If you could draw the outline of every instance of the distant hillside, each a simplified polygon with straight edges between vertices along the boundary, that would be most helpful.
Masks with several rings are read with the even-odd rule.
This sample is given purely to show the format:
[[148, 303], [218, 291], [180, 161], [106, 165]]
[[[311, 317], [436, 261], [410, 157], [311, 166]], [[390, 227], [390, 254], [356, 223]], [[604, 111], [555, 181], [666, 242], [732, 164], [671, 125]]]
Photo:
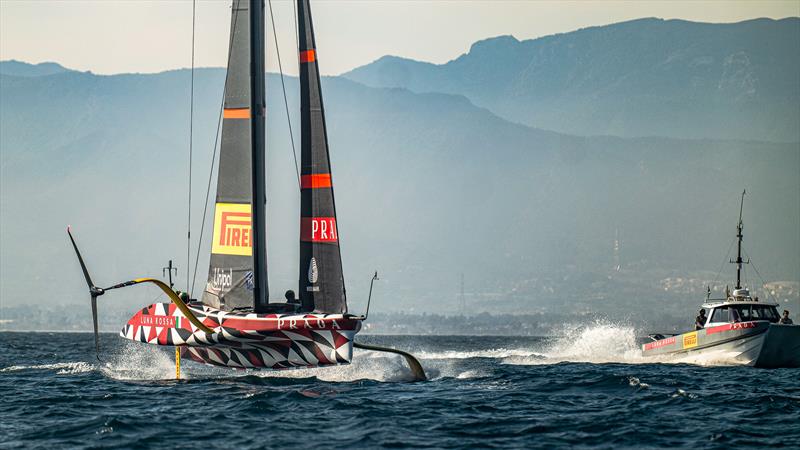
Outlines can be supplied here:
[[788, 142], [800, 141], [800, 18], [789, 18], [781, 20], [760, 19], [731, 24], [696, 23], [679, 20], [642, 19], [522, 41], [507, 35], [475, 43], [467, 53], [445, 64], [437, 65], [388, 56], [343, 75], [348, 78], [374, 87], [402, 87], [417, 92], [437, 92], [459, 94], [509, 120], [541, 128], [579, 135], [658, 136], [685, 138], [744, 139]]
[[14, 76], [20, 76], [25, 77], [51, 75], [67, 71], [69, 70], [56, 63], [50, 62], [35, 64], [31, 64], [14, 60], [9, 60], [5, 61], [0, 61], [0, 74]]
[[[342, 78], [323, 79], [348, 297], [355, 312], [363, 311], [370, 275], [376, 268], [381, 274], [372, 308], [382, 311], [452, 312], [458, 303], [459, 273], [465, 273], [469, 311], [520, 312], [543, 308], [615, 311], [632, 309], [650, 311], [653, 305], [694, 306], [696, 296], [669, 297], [658, 282], [659, 278], [717, 271], [734, 234], [739, 194], [745, 186], [749, 191], [745, 211], [747, 249], [767, 280], [800, 279], [800, 151], [797, 144], [656, 138], [576, 137], [511, 123], [459, 96], [370, 87]], [[4, 305], [25, 303], [37, 298], [52, 303], [85, 302], [85, 287], [63, 228], [71, 223], [97, 283], [111, 283], [142, 275], [161, 276], [161, 267], [171, 258], [179, 264], [179, 287], [185, 283], [189, 71], [182, 70], [155, 74], [100, 76], [72, 71], [37, 77], [0, 76], [0, 237], [1, 297]], [[297, 183], [278, 78], [268, 77], [268, 193], [270, 284], [276, 295], [296, 286], [298, 217]], [[193, 216], [197, 238], [225, 71], [204, 68], [196, 73]], [[139, 287], [103, 300], [140, 306], [158, 295]], [[297, 134], [297, 79], [288, 79], [289, 100]], [[198, 278], [202, 287], [208, 260], [203, 251]], [[621, 272], [611, 270], [619, 261]]]

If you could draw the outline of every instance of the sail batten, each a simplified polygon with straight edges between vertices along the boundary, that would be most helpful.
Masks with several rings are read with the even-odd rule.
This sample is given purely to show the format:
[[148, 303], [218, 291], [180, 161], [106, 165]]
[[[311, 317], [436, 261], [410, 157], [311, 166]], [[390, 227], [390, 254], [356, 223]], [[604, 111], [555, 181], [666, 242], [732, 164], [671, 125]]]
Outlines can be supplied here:
[[341, 258], [328, 144], [318, 65], [318, 60], [309, 0], [297, 0], [298, 16], [301, 105], [301, 195], [299, 295], [304, 310], [328, 313], [346, 313], [347, 309]]

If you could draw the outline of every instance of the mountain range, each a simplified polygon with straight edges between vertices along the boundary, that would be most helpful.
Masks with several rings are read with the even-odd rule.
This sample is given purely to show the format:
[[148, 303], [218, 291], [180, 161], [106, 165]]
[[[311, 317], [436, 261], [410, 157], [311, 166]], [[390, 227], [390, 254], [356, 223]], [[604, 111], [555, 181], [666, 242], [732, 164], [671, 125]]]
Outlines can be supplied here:
[[437, 92], [458, 94], [510, 121], [570, 134], [589, 135], [612, 135], [628, 137], [655, 136], [686, 138], [741, 139], [792, 142], [800, 140], [800, 35], [800, 18], [794, 17], [780, 20], [758, 19], [726, 24], [699, 23], [680, 20], [642, 19], [522, 41], [510, 36], [502, 36], [475, 42], [467, 53], [441, 65], [388, 56], [342, 75], [372, 87], [401, 87], [417, 92]]
[[[800, 144], [779, 142], [796, 130], [774, 140], [733, 126], [725, 139], [679, 137], [682, 125], [667, 120], [659, 137], [599, 136], [589, 124], [572, 134], [530, 126], [465, 93], [437, 85], [441, 93], [417, 85], [380, 87], [363, 77], [387, 58], [348, 74], [323, 79], [341, 242], [351, 309], [362, 311], [372, 271], [378, 269], [382, 277], [373, 306], [383, 311], [452, 312], [459, 305], [460, 273], [465, 275], [466, 306], [470, 312], [534, 312], [545, 309], [610, 312], [647, 311], [671, 301], [671, 308], [691, 307], [701, 299], [671, 294], [658, 283], [669, 276], [690, 279], [699, 286], [714, 279], [734, 235], [741, 189], [748, 188], [744, 213], [747, 250], [766, 281], [800, 279]], [[140, 275], [159, 276], [168, 258], [179, 263], [178, 286], [185, 286], [189, 140], [189, 70], [104, 76], [8, 61], [0, 63], [0, 229], [1, 303], [23, 304], [39, 298], [50, 304], [84, 302], [85, 288], [63, 228], [71, 223], [96, 281], [109, 284]], [[296, 171], [278, 75], [268, 76], [268, 213], [270, 281], [275, 297], [296, 285], [299, 202]], [[224, 76], [223, 69], [198, 69], [195, 74], [191, 263], [193, 267], [217, 127]], [[475, 44], [469, 54], [443, 66], [430, 66], [438, 73], [453, 69], [453, 62], [485, 55], [484, 67], [498, 67], [497, 55], [516, 40], [500, 38]], [[287, 77], [288, 113], [298, 142], [298, 80]], [[133, 290], [102, 299], [140, 306], [157, 294]], [[608, 26], [613, 28], [681, 26], [683, 22], [646, 20]], [[202, 288], [207, 265], [208, 225], [206, 221], [196, 287]], [[637, 103], [639, 88], [633, 83], [622, 104]], [[564, 65], [576, 66], [577, 55], [562, 49]], [[578, 90], [562, 109], [577, 111]], [[718, 290], [731, 278], [728, 271], [717, 277]], [[752, 270], [748, 283], [760, 287], [760, 276]], [[658, 96], [681, 90], [667, 83]], [[736, 124], [737, 111], [729, 111], [731, 119], [719, 123]], [[767, 21], [778, 28], [797, 21]], [[795, 52], [786, 65], [796, 67], [799, 53]], [[464, 86], [475, 81], [454, 80], [449, 86]], [[553, 54], [552, 72], [563, 73]], [[547, 39], [578, 39], [565, 34]], [[497, 87], [486, 81], [486, 92]]]

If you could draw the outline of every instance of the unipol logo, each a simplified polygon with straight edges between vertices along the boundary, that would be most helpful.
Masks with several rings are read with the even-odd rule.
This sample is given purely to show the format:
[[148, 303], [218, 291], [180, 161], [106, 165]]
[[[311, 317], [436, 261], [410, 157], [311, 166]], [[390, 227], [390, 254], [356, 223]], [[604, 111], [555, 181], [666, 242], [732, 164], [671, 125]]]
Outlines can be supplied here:
[[218, 268], [213, 268], [210, 281], [210, 286], [216, 291], [225, 291], [231, 288], [233, 276], [231, 268], [227, 270]]
[[338, 236], [335, 217], [303, 217], [301, 220], [301, 241], [309, 242], [338, 243]]
[[252, 241], [251, 208], [250, 204], [217, 203], [215, 213], [214, 231], [212, 243], [212, 253], [217, 254], [237, 255], [248, 256], [252, 255]]

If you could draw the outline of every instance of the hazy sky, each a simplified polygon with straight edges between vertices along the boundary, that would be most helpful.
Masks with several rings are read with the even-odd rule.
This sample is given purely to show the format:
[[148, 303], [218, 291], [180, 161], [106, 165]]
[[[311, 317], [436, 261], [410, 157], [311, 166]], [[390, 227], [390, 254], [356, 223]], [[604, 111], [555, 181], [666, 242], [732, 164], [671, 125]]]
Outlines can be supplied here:
[[[317, 0], [312, 2], [321, 69], [324, 74], [338, 74], [388, 54], [438, 63], [446, 62], [467, 51], [472, 43], [483, 38], [506, 34], [524, 39], [643, 17], [677, 18], [704, 22], [734, 22], [757, 17], [781, 18], [800, 15], [800, 0], [771, 1], [502, 1]], [[70, 68], [104, 74], [127, 72], [154, 72], [190, 66], [192, 2], [188, 0], [137, 1], [33, 0], [0, 0], [0, 59], [16, 59], [31, 62], [56, 61]], [[225, 66], [230, 15], [228, 0], [198, 0], [196, 6], [196, 66]], [[296, 74], [293, 4], [290, 0], [272, 0], [285, 71]], [[273, 71], [276, 67], [273, 39], [269, 35], [268, 68]]]

